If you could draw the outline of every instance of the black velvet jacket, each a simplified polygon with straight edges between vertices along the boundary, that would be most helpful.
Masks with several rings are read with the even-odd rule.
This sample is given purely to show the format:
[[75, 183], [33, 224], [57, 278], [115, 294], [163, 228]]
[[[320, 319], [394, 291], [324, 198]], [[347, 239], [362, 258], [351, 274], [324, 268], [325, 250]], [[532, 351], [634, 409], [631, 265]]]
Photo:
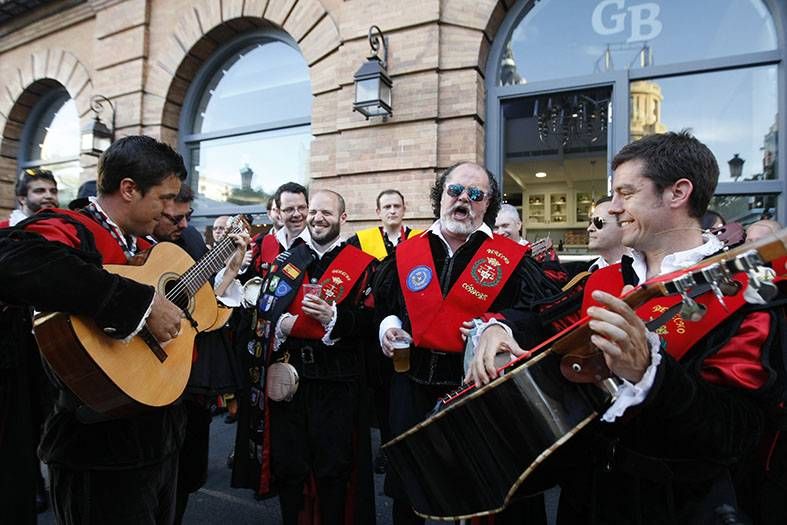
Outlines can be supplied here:
[[[61, 311], [93, 317], [100, 327], [114, 327], [116, 337], [123, 338], [138, 326], [152, 299], [153, 288], [104, 271], [100, 266], [101, 258], [94, 248], [102, 242], [95, 242], [90, 232], [83, 232], [81, 246], [73, 248], [32, 233], [20, 231], [0, 240], [0, 300], [12, 304], [22, 304], [43, 311]], [[184, 418], [179, 405], [148, 411], [133, 417], [90, 423], [81, 422], [76, 413], [80, 403], [64, 385], [58, 384], [61, 400], [47, 421], [38, 453], [44, 462], [76, 469], [124, 469], [157, 463], [178, 449], [182, 441]]]
[[[373, 319], [373, 311], [364, 304], [370, 291], [372, 273], [378, 261], [374, 260], [364, 271], [353, 287], [346, 299], [337, 305], [337, 318], [331, 334], [333, 340], [338, 340], [334, 345], [328, 346], [318, 340], [288, 337], [274, 356], [274, 360], [287, 352], [290, 356], [289, 363], [296, 367], [300, 376], [307, 379], [346, 379], [357, 378], [363, 373], [366, 352], [376, 351], [372, 348], [366, 348], [364, 342], [368, 341]], [[311, 279], [319, 280], [333, 261], [347, 245], [342, 244], [335, 247], [320, 258], [315, 258], [305, 271]]]
[[[595, 422], [562, 447], [549, 461], [547, 470], [551, 470], [562, 489], [558, 523], [692, 523], [722, 524], [716, 512], [724, 503], [735, 507], [735, 492], [731, 485], [729, 468], [743, 458], [759, 444], [766, 423], [764, 410], [781, 390], [776, 371], [770, 366], [771, 358], [784, 352], [777, 309], [768, 305], [744, 308], [726, 320], [699, 342], [679, 362], [663, 351], [654, 383], [643, 405], [631, 408], [614, 423]], [[700, 374], [703, 361], [717, 352], [740, 332], [741, 323], [754, 311], [766, 311], [770, 324], [767, 337], [760, 345], [762, 363], [770, 378], [759, 390], [720, 386], [704, 380]], [[752, 340], [734, 339], [741, 345], [752, 345]], [[630, 284], [633, 273], [624, 269], [624, 276]]]

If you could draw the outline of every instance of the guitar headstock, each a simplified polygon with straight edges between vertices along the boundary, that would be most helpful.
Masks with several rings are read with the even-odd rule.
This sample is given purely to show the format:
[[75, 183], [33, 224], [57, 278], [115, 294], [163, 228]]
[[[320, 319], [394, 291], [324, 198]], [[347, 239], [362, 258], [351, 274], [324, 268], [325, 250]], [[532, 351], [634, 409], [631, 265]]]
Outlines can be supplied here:
[[[765, 237], [754, 243], [741, 246], [706, 260], [691, 268], [654, 278], [643, 284], [639, 289], [658, 290], [661, 295], [680, 294], [683, 298], [685, 318], [702, 317], [696, 303], [688, 294], [699, 286], [710, 288], [720, 302], [724, 304], [723, 296], [733, 296], [740, 291], [740, 285], [732, 277], [745, 271], [748, 276], [749, 285], [766, 301], [774, 296], [777, 290], [773, 283], [783, 280], [787, 275], [787, 228]], [[768, 262], [772, 264], [768, 272], [763, 273], [762, 270]], [[626, 298], [637, 295], [636, 290]]]
[[230, 218], [227, 224], [227, 234], [249, 233], [250, 229], [250, 225], [245, 215], [239, 214]]
[[550, 237], [545, 237], [535, 241], [530, 244], [530, 256], [538, 262], [543, 262], [543, 260], [548, 251], [554, 246]]

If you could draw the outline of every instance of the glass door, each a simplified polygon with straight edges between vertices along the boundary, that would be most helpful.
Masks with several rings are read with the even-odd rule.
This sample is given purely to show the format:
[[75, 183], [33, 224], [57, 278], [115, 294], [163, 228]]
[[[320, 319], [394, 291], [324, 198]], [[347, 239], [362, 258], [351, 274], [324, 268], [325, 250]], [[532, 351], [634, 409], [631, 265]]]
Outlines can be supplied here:
[[593, 201], [607, 194], [608, 185], [607, 164], [612, 102], [612, 86], [601, 86], [568, 91], [556, 91], [502, 100], [503, 162], [503, 183], [504, 201], [520, 209], [526, 238], [531, 241], [547, 237], [566, 254], [586, 254], [587, 235], [585, 230], [591, 211]]

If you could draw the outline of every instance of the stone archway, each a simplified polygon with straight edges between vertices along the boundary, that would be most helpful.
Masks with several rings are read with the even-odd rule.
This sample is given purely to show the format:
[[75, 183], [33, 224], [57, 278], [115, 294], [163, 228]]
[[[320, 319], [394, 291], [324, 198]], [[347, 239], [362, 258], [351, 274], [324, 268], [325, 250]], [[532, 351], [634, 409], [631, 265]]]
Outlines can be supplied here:
[[220, 4], [210, 0], [201, 0], [184, 13], [169, 38], [166, 53], [149, 57], [150, 65], [143, 104], [145, 115], [151, 116], [145, 122], [145, 133], [156, 135], [173, 146], [177, 144], [180, 113], [188, 87], [199, 68], [217, 47], [237, 34], [260, 27], [273, 27], [284, 30], [297, 42], [310, 70], [313, 94], [340, 89], [333, 67], [325, 67], [331, 56], [336, 56], [341, 42], [337, 27], [330, 15], [318, 0], [260, 1], [226, 1]]
[[30, 55], [15, 66], [19, 81], [6, 83], [7, 88], [0, 96], [0, 157], [0, 216], [4, 216], [9, 211], [15, 207], [14, 188], [18, 171], [17, 162], [23, 126], [33, 108], [42, 96], [53, 89], [63, 87], [75, 101], [81, 120], [89, 119], [89, 99], [92, 92], [92, 80], [88, 70], [72, 52], [58, 48], [50, 48]]

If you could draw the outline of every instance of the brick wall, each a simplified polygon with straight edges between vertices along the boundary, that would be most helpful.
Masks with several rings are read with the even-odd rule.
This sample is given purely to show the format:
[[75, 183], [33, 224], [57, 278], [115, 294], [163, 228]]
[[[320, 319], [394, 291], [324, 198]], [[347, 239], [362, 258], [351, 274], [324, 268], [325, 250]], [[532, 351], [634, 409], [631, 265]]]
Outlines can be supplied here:
[[[406, 194], [409, 221], [425, 226], [433, 217], [427, 193], [437, 171], [459, 160], [484, 161], [484, 68], [490, 44], [512, 1], [496, 0], [356, 0], [349, 2], [322, 0], [92, 0], [5, 34], [0, 41], [0, 215], [5, 215], [14, 203], [8, 188], [13, 182], [19, 131], [36, 99], [36, 83], [48, 78], [64, 86], [75, 99], [83, 124], [90, 118], [89, 98], [99, 93], [110, 98], [117, 109], [116, 126], [118, 136], [144, 132], [176, 146], [180, 114], [186, 91], [200, 65], [225, 41], [244, 31], [264, 25], [280, 27], [294, 38], [309, 65], [313, 96], [311, 174], [314, 187], [328, 187], [345, 194], [351, 223], [346, 228], [347, 232], [375, 223], [374, 198], [381, 189], [394, 187]], [[353, 75], [369, 53], [367, 34], [370, 24], [377, 24], [389, 39], [389, 73], [393, 80], [394, 115], [388, 120], [366, 120], [352, 111]], [[84, 179], [95, 176], [95, 157], [83, 156]]]

